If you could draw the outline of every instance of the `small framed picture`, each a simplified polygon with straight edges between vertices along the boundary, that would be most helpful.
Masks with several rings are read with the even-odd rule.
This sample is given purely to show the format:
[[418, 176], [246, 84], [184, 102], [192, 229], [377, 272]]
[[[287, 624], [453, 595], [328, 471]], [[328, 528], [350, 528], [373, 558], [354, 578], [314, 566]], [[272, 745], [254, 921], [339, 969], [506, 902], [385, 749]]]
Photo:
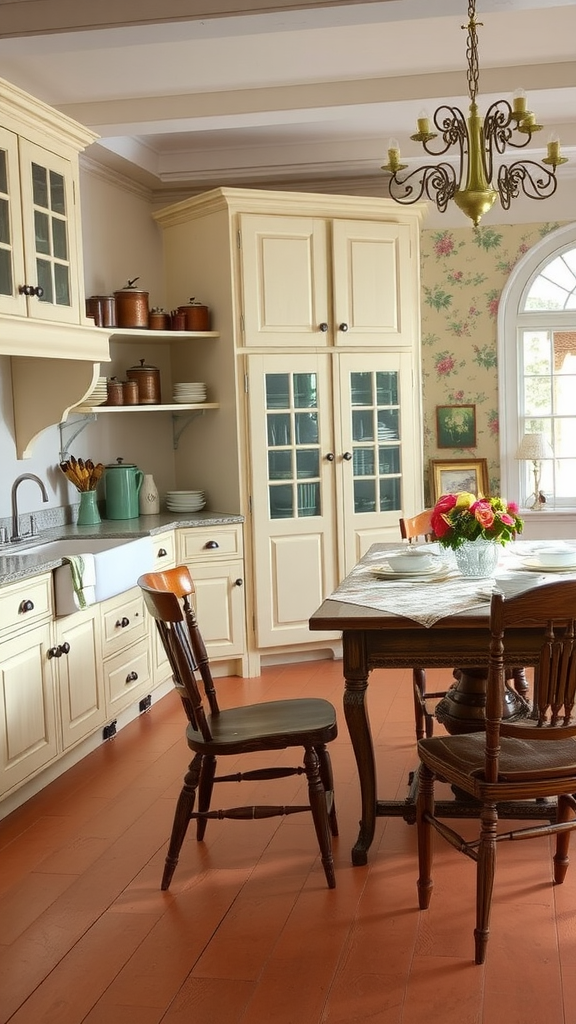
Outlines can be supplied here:
[[432, 501], [435, 503], [441, 495], [465, 491], [473, 494], [477, 497], [489, 495], [489, 482], [487, 460], [482, 458], [469, 460], [430, 460], [430, 487]]
[[436, 406], [437, 432], [437, 448], [474, 448], [476, 444], [476, 414], [475, 405], [462, 405], [458, 406]]

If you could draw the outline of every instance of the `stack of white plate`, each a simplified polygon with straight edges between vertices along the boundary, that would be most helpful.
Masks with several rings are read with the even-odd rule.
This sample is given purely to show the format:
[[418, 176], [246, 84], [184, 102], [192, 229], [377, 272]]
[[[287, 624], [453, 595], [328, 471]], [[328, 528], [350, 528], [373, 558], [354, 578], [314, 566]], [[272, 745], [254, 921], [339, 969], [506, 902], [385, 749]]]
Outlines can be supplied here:
[[179, 491], [169, 491], [166, 495], [166, 505], [168, 510], [181, 513], [198, 511], [204, 508], [206, 503], [205, 492], [196, 490], [181, 490]]
[[193, 404], [205, 402], [207, 393], [206, 384], [201, 382], [183, 382], [181, 383], [175, 383], [173, 387], [173, 400], [175, 403], [188, 404]]
[[81, 404], [76, 408], [80, 410], [86, 409], [105, 403], [107, 400], [107, 382], [106, 377], [103, 376], [98, 378], [96, 383]]

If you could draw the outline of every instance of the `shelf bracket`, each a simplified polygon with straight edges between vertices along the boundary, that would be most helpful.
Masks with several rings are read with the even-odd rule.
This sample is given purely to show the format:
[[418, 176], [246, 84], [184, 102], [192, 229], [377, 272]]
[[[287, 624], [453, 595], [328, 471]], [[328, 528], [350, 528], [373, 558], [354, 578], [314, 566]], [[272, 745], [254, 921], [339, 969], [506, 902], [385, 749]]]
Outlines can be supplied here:
[[[59, 423], [60, 441], [60, 461], [63, 462], [69, 457], [69, 449], [74, 441], [90, 422], [95, 422], [97, 418], [97, 413], [90, 413], [81, 416], [77, 419], [73, 420], [68, 420]], [[65, 432], [69, 434], [65, 440]]]
[[183, 432], [196, 417], [200, 415], [204, 415], [205, 410], [201, 409], [187, 414], [172, 414], [173, 436], [173, 449], [177, 450], [180, 438]]

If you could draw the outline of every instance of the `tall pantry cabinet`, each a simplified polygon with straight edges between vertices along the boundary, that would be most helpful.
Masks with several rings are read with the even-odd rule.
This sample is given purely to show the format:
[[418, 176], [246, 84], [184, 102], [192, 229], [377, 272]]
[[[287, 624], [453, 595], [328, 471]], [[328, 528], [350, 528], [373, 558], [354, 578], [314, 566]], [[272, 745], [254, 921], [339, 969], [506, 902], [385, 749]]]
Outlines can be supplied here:
[[203, 343], [194, 362], [198, 377], [217, 393], [220, 410], [184, 436], [175, 457], [181, 479], [206, 490], [211, 506], [246, 515], [247, 621], [254, 671], [263, 655], [331, 644], [335, 636], [322, 641], [308, 631], [308, 618], [373, 542], [399, 539], [398, 519], [422, 508], [422, 437], [420, 367], [419, 248], [420, 207], [402, 208], [390, 200], [219, 188], [154, 214], [164, 231], [167, 301], [175, 306], [187, 294], [210, 306], [217, 341]]

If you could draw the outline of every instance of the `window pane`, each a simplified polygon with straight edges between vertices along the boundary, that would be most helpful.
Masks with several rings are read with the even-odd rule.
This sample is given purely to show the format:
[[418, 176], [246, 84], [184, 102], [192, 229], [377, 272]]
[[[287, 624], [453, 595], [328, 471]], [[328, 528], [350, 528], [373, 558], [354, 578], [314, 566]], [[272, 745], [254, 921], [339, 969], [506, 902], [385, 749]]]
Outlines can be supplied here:
[[32, 163], [32, 177], [33, 199], [34, 204], [45, 209], [49, 209], [48, 193], [47, 170], [36, 163]]
[[269, 486], [270, 510], [270, 515], [271, 519], [279, 519], [292, 518], [294, 514], [293, 497], [293, 493], [291, 485]]
[[4, 249], [0, 249], [0, 295], [12, 295], [13, 291], [11, 251]]
[[53, 303], [53, 292], [51, 272], [51, 265], [48, 261], [36, 260], [38, 285], [43, 289], [43, 295], [39, 301]]
[[372, 373], [368, 372], [353, 372], [350, 376], [351, 402], [352, 406], [370, 406], [374, 405], [372, 387]]
[[398, 405], [398, 372], [382, 372], [378, 371], [376, 375], [377, 399], [378, 406]]
[[6, 195], [8, 194], [7, 158], [6, 150], [0, 150], [0, 191]]
[[56, 296], [56, 304], [61, 305], [70, 305], [69, 270], [67, 266], [56, 264], [54, 268], [54, 276]]
[[270, 409], [286, 408], [290, 408], [289, 393], [289, 374], [266, 374], [266, 407]]
[[319, 459], [319, 449], [301, 450], [296, 451], [297, 478], [302, 478], [319, 476], [319, 470], [320, 466]]
[[317, 386], [315, 373], [308, 373], [304, 374], [294, 374], [294, 406], [297, 408], [308, 408], [317, 406]]
[[287, 479], [292, 478], [292, 453], [289, 451], [280, 451], [268, 452], [268, 459], [269, 467], [268, 474], [270, 480]]
[[35, 239], [36, 253], [44, 255], [50, 255], [50, 246], [49, 219], [47, 215], [35, 210], [34, 216], [35, 230]]
[[10, 245], [10, 228], [9, 205], [8, 201], [5, 199], [0, 199], [0, 243], [7, 245]]
[[53, 171], [50, 171], [50, 207], [52, 211], [63, 216], [66, 215], [65, 199], [64, 180], [63, 176]]
[[523, 354], [524, 374], [533, 374], [551, 373], [551, 356], [550, 333], [547, 331], [525, 331], [523, 337]]
[[66, 221], [53, 218], [52, 223], [53, 254], [57, 259], [64, 260], [68, 260], [67, 229]]

